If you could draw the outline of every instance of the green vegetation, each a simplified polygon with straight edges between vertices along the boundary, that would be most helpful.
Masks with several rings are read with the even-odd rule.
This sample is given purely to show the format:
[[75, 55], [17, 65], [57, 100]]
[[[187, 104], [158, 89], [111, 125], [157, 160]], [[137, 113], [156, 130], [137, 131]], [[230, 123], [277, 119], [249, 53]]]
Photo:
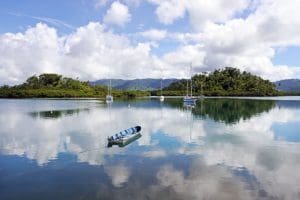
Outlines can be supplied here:
[[[62, 98], [79, 97], [89, 97], [104, 98], [107, 93], [107, 87], [99, 85], [95, 86], [91, 86], [88, 82], [84, 82], [70, 78], [64, 77], [62, 75], [54, 74], [42, 74], [38, 76], [32, 76], [27, 79], [26, 82], [20, 85], [10, 87], [8, 86], [4, 86], [0, 87], [0, 98], [23, 98], [46, 97]], [[143, 96], [148, 96], [150, 93], [143, 91], [133, 91], [113, 90], [112, 95], [117, 98], [133, 98]]]
[[[253, 75], [247, 72], [241, 72], [239, 69], [228, 67], [224, 69], [216, 70], [208, 75], [204, 74], [198, 74], [192, 77], [193, 85], [193, 93], [194, 95], [217, 96], [270, 96], [279, 95], [279, 93], [276, 89], [274, 84], [267, 80], [262, 79], [258, 76]], [[169, 86], [163, 89], [163, 95], [185, 95], [186, 91], [186, 80], [182, 80], [171, 84]], [[152, 94], [153, 96], [160, 91], [153, 91]]]
[[[244, 71], [244, 73], [235, 68], [227, 67], [227, 68], [215, 71], [209, 74], [198, 74], [192, 77], [193, 85], [193, 95], [218, 96], [268, 96], [283, 95], [286, 93], [279, 92], [275, 89], [275, 85], [269, 81]], [[54, 97], [58, 98], [67, 97], [91, 97], [104, 98], [107, 93], [107, 89], [106, 86], [99, 85], [93, 86], [88, 82], [84, 82], [56, 74], [42, 74], [38, 76], [32, 76], [27, 79], [26, 82], [20, 85], [10, 87], [8, 86], [4, 86], [0, 87], [0, 98], [22, 98], [45, 97]], [[186, 81], [184, 79], [173, 83], [163, 89], [163, 95], [168, 96], [185, 95], [186, 91]], [[112, 95], [117, 98], [133, 98], [143, 96], [148, 96], [151, 92], [134, 90], [113, 90]], [[160, 95], [160, 91], [152, 91], [150, 95]]]

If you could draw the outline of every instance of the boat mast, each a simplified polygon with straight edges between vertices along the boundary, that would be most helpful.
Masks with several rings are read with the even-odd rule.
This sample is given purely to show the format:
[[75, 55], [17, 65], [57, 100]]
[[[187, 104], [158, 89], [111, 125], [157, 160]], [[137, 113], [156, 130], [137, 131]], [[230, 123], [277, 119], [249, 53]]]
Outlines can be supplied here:
[[107, 87], [108, 94], [107, 94], [108, 96], [110, 92], [110, 88], [108, 87], [110, 87], [108, 82]]
[[186, 97], [188, 97], [189, 96], [188, 91], [189, 90], [188, 85], [189, 79], [187, 77], [186, 84]]
[[108, 88], [108, 95], [111, 96], [112, 91], [111, 80], [110, 78]]
[[191, 82], [190, 86], [191, 88], [190, 87], [191, 93], [190, 91], [191, 95], [192, 98], [192, 62], [190, 65], [190, 82]]
[[162, 77], [161, 79], [161, 97], [162, 95]]

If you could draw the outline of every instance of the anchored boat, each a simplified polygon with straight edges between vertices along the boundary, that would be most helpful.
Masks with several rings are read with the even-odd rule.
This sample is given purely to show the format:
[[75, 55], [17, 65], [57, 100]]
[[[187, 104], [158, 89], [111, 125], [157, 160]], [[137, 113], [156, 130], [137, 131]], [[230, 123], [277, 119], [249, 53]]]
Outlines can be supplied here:
[[113, 102], [112, 89], [111, 80], [109, 80], [108, 90], [108, 94], [106, 96], [106, 103], [112, 103]]
[[[187, 79], [186, 92], [186, 96], [184, 96], [183, 101], [186, 104], [196, 104], [197, 98], [193, 97], [193, 93], [192, 80], [192, 63], [190, 66], [190, 79]], [[190, 83], [190, 96], [189, 93], [189, 81]]]
[[119, 145], [124, 146], [137, 139], [142, 136], [141, 135], [139, 132], [141, 131], [141, 126], [136, 126], [122, 131], [110, 137], [108, 137], [108, 146], [114, 145], [115, 144]]

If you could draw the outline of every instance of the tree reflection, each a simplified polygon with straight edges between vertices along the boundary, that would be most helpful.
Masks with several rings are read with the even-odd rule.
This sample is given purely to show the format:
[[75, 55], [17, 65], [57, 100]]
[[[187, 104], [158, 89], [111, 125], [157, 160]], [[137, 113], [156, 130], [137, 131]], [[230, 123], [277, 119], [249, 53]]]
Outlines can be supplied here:
[[223, 122], [228, 124], [235, 123], [242, 119], [244, 120], [249, 119], [254, 116], [264, 112], [268, 112], [270, 110], [275, 107], [275, 101], [271, 100], [258, 100], [236, 99], [210, 99], [208, 100], [204, 100], [203, 103], [199, 103], [192, 111], [194, 115], [203, 117], [207, 117], [214, 120], [214, 121]]
[[[219, 122], [223, 122], [227, 124], [237, 123], [241, 119], [245, 120], [264, 112], [267, 112], [276, 106], [276, 101], [272, 100], [236, 99], [224, 98], [218, 98], [214, 99], [206, 99], [197, 101], [197, 104], [191, 109], [194, 116], [198, 117], [214, 119], [212, 120]], [[165, 102], [173, 107], [177, 107], [179, 109], [189, 109], [183, 106], [182, 101], [178, 100], [169, 100]]]
[[75, 114], [80, 114], [78, 113], [84, 111], [88, 112], [90, 110], [87, 108], [83, 108], [85, 109], [77, 109], [59, 110], [42, 111], [36, 112], [30, 112], [29, 115], [34, 118], [51, 119], [56, 119], [67, 116], [71, 116]]

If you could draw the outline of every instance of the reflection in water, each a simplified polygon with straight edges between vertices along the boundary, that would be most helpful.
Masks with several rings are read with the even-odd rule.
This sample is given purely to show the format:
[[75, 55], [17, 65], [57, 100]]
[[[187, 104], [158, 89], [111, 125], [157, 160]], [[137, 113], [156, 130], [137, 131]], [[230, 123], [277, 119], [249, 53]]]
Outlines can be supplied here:
[[42, 111], [36, 112], [31, 112], [28, 114], [32, 117], [37, 118], [51, 119], [52, 118], [59, 118], [67, 116], [72, 116], [70, 115], [78, 114], [83, 111], [88, 112], [89, 110], [89, 108], [85, 108], [81, 109], [77, 109], [59, 110]]
[[235, 123], [242, 119], [244, 120], [249, 119], [253, 116], [270, 110], [275, 107], [275, 101], [269, 100], [257, 100], [235, 99], [212, 99], [208, 101], [204, 101], [204, 105], [196, 107], [197, 108], [193, 110], [193, 114], [197, 116], [206, 116], [216, 121], [228, 123]]
[[[65, 114], [62, 110], [69, 110], [68, 102], [64, 102], [66, 109], [60, 108], [62, 112], [58, 120], [47, 120], [40, 113], [33, 117], [25, 112], [11, 108], [4, 100], [0, 101], [0, 107], [9, 107], [0, 113], [0, 199], [40, 198], [47, 199], [188, 199], [300, 199], [300, 174], [296, 172], [300, 167], [300, 151], [299, 134], [295, 130], [300, 128], [300, 101], [289, 106], [289, 101], [259, 100], [207, 99], [197, 103], [195, 108], [187, 109], [182, 107], [182, 100], [166, 100], [162, 103], [150, 100], [131, 102], [129, 108], [127, 102], [114, 102], [109, 108], [104, 105], [90, 106], [87, 112], [72, 112], [75, 114]], [[107, 148], [107, 136], [136, 124], [143, 126], [143, 136], [123, 148]], [[21, 100], [15, 100], [12, 105], [21, 107], [25, 103]], [[39, 100], [32, 100], [31, 104], [38, 104]], [[47, 108], [41, 110], [51, 110], [52, 105]], [[79, 104], [80, 109], [85, 107]]]
[[[224, 99], [218, 98], [213, 99], [203, 99], [198, 101], [197, 104], [191, 105], [184, 105], [186, 109], [193, 108], [193, 114], [196, 116], [209, 118], [215, 121], [223, 122], [229, 124], [238, 122], [241, 119], [245, 120], [250, 118], [263, 112], [267, 112], [273, 108], [274, 108], [276, 104], [274, 100], [258, 100], [236, 99], [232, 99], [226, 98]], [[166, 102], [173, 107], [180, 107], [180, 102], [176, 100]]]

